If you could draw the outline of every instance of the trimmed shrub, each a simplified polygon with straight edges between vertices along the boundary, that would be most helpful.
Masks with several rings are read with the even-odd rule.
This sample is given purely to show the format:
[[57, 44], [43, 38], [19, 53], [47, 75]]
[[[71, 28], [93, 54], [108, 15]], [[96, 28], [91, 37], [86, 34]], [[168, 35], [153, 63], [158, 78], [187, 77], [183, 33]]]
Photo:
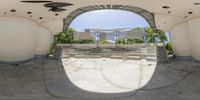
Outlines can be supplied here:
[[167, 43], [165, 47], [166, 47], [166, 48], [169, 52], [168, 53], [169, 55], [173, 54], [172, 44], [171, 43]]

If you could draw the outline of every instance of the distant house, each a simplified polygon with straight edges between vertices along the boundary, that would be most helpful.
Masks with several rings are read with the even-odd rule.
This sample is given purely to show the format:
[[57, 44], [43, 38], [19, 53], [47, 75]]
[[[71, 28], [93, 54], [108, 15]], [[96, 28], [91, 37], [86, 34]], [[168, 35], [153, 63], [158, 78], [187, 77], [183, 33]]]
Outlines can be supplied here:
[[95, 40], [95, 37], [89, 32], [75, 32], [74, 35], [74, 40], [86, 39]]
[[102, 32], [100, 34], [100, 40], [107, 40], [107, 35], [106, 34], [108, 33]]
[[135, 29], [130, 31], [125, 32], [126, 36], [126, 37], [134, 39], [138, 39], [143, 40], [144, 38], [144, 34], [145, 34], [144, 30], [140, 29], [135, 30], [137, 29]]
[[[131, 31], [119, 32], [119, 39], [129, 38], [134, 39], [138, 39], [143, 40], [144, 38], [144, 34], [145, 34], [143, 30], [129, 30]], [[107, 40], [109, 40], [114, 41], [115, 39], [114, 40], [115, 33], [114, 32], [111, 32], [106, 34], [107, 36]]]
[[[119, 32], [119, 39], [129, 38], [134, 39], [138, 39], [143, 40], [144, 38], [144, 30], [140, 29], [134, 29], [132, 30], [123, 32]], [[74, 35], [74, 39], [76, 40], [85, 39], [96, 40], [96, 33], [92, 32], [75, 32]], [[100, 35], [100, 40], [106, 40], [115, 41], [115, 34], [114, 32], [110, 32], [106, 33], [107, 32], [101, 32]], [[89, 30], [87, 29], [86, 29], [87, 31]]]

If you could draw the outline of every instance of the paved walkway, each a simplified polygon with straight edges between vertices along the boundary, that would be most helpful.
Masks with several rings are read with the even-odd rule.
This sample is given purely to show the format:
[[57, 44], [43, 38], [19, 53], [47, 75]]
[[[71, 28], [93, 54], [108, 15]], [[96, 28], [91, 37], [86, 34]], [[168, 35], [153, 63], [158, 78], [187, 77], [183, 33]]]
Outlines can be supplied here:
[[[111, 94], [113, 93], [99, 93], [89, 92], [79, 88], [72, 83], [76, 83], [70, 80], [73, 76], [66, 73], [65, 69], [69, 68], [63, 65], [62, 61], [53, 60], [47, 59], [40, 59], [21, 65], [0, 65], [0, 100], [199, 100], [200, 96], [200, 79], [199, 81], [200, 75], [200, 64], [192, 61], [174, 61], [170, 64], [157, 64], [153, 75], [149, 82], [143, 87], [139, 89], [132, 88], [136, 85], [132, 84], [128, 85], [123, 85], [130, 80], [130, 83], [133, 83], [133, 80], [127, 79], [123, 84], [119, 83], [120, 87], [121, 88], [116, 88], [111, 91], [105, 91], [105, 88], [100, 90], [96, 89], [99, 92], [116, 92], [116, 90], [121, 89], [120, 91], [134, 90], [130, 92]], [[120, 72], [116, 69], [112, 74], [108, 74], [106, 77], [110, 79], [114, 84], [117, 79], [122, 77], [117, 75], [113, 77], [108, 76]], [[140, 73], [134, 73], [134, 75], [129, 74], [128, 68], [130, 67], [126, 67], [122, 70], [128, 71], [126, 74], [119, 73], [125, 77], [128, 75], [133, 76], [134, 79], [138, 79], [135, 77]], [[108, 66], [94, 66], [98, 70], [105, 67], [106, 69], [112, 68]], [[99, 62], [106, 62], [110, 59], [103, 59]], [[84, 65], [80, 68], [91, 68], [88, 66]], [[105, 74], [110, 73], [110, 70], [107, 70], [103, 73]], [[133, 69], [138, 70], [138, 66], [134, 66]], [[71, 69], [72, 72], [78, 69]], [[94, 73], [90, 75], [97, 75]], [[119, 62], [122, 64], [123, 61]], [[86, 86], [89, 84], [87, 82]], [[94, 89], [94, 85], [93, 88], [88, 89]]]
[[119, 59], [99, 58], [91, 58], [87, 59], [83, 58], [70, 58], [68, 59], [64, 59], [62, 60], [66, 73], [69, 77], [72, 82], [77, 86], [81, 88], [89, 91], [107, 93], [114, 93], [127, 92], [134, 91], [140, 88], [149, 82], [153, 74], [156, 66], [156, 62], [145, 61], [135, 60], [123, 60]]

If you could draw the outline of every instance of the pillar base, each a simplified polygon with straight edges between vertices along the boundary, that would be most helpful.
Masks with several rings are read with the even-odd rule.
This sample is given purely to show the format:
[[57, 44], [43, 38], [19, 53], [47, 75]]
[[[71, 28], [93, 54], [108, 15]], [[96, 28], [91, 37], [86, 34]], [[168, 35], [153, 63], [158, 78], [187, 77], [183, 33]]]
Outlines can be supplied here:
[[192, 60], [193, 59], [192, 56], [178, 56], [174, 55], [174, 58], [180, 60]]
[[34, 57], [29, 59], [17, 61], [0, 61], [0, 64], [20, 64], [32, 61], [33, 59], [34, 61]]

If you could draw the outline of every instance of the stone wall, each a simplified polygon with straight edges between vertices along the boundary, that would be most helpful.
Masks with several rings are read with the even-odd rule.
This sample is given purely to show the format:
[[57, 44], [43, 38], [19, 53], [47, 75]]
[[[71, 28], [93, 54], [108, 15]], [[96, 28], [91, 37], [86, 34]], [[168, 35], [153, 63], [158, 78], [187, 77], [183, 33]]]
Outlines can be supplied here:
[[153, 45], [145, 46], [145, 44], [124, 45], [118, 45], [117, 48], [115, 44], [101, 45], [97, 47], [97, 45], [93, 44], [72, 44], [74, 45], [66, 44], [59, 44], [56, 49], [54, 55], [55, 59], [60, 59], [64, 57], [67, 58], [71, 57], [84, 58], [99, 58], [103, 57], [117, 59], [122, 59], [126, 60], [131, 59], [140, 60], [144, 59], [148, 60], [157, 61], [157, 45]]

